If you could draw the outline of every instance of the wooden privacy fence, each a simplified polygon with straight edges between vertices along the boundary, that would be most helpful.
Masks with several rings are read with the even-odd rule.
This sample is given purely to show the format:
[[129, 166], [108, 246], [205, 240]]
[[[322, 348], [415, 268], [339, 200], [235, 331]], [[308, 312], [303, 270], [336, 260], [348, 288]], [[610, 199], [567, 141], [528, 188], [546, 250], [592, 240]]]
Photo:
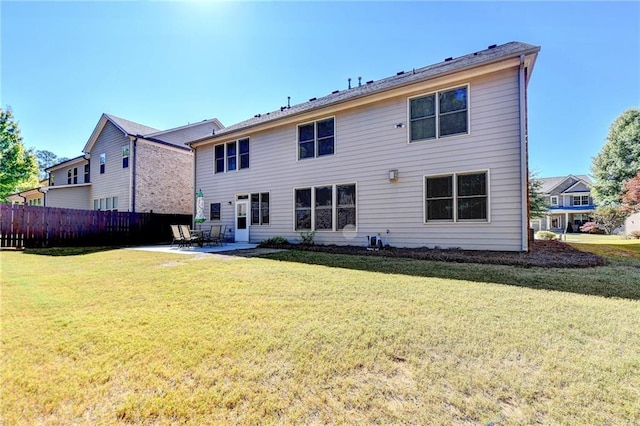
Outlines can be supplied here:
[[22, 248], [64, 246], [110, 246], [163, 243], [171, 241], [170, 224], [191, 224], [192, 215], [183, 215], [82, 210], [22, 205], [0, 204], [0, 247], [9, 247]]

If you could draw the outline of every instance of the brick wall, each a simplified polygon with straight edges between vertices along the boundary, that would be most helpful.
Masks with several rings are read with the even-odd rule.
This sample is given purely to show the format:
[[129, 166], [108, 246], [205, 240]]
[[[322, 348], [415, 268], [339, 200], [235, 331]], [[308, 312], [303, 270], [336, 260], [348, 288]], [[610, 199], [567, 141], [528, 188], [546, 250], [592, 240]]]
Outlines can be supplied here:
[[193, 153], [138, 139], [136, 148], [135, 207], [136, 212], [147, 212], [179, 214], [193, 214], [193, 208], [195, 196], [193, 186]]

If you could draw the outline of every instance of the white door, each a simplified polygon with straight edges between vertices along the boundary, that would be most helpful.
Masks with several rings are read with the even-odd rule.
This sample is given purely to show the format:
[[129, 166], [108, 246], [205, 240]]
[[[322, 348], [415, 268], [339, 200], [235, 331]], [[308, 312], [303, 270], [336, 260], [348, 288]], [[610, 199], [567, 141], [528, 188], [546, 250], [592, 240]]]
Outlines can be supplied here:
[[245, 199], [245, 200], [236, 200], [235, 219], [235, 242], [249, 242], [249, 234], [248, 211], [249, 201]]

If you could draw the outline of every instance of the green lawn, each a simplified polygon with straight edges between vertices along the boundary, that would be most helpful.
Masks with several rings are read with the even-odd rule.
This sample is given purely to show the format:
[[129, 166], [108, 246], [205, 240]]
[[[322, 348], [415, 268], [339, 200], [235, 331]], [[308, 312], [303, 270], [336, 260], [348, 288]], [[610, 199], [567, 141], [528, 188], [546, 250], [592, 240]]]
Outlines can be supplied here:
[[[607, 267], [568, 270], [478, 265], [345, 256], [290, 251], [257, 258], [206, 255], [186, 256], [124, 250], [87, 252], [67, 251], [65, 257], [0, 251], [1, 282], [1, 424], [324, 424], [328, 423], [435, 424], [640, 424], [640, 257], [605, 253], [611, 261]], [[640, 253], [632, 244], [631, 253]]]

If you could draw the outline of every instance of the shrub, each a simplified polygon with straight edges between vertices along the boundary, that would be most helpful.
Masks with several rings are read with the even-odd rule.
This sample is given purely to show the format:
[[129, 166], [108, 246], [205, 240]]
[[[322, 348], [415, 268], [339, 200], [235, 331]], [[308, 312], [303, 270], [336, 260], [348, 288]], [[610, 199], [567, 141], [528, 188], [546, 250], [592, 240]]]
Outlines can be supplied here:
[[585, 232], [591, 234], [602, 234], [606, 233], [599, 227], [597, 223], [593, 222], [586, 222], [586, 223], [582, 225], [579, 229], [581, 232]]
[[549, 231], [538, 231], [535, 235], [537, 239], [544, 240], [554, 240], [558, 238], [557, 234], [553, 232]]
[[316, 231], [310, 231], [308, 232], [301, 232], [300, 235], [301, 240], [301, 244], [309, 245], [313, 245], [315, 237]]
[[640, 239], [640, 231], [635, 231], [630, 233], [630, 237], [636, 239]]
[[272, 237], [264, 240], [259, 244], [262, 246], [280, 246], [289, 244], [288, 240], [285, 238], [281, 236], [275, 236], [277, 237]]

